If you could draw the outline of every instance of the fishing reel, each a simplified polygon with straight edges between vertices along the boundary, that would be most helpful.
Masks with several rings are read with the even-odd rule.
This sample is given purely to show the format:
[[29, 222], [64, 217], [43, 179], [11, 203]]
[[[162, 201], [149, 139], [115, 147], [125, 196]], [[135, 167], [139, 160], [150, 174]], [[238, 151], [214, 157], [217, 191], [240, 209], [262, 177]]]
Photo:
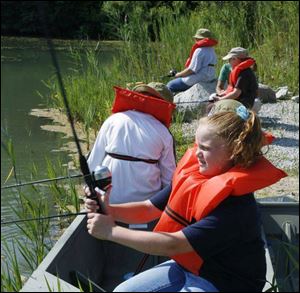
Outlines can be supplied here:
[[112, 181], [112, 176], [110, 171], [108, 167], [104, 166], [100, 166], [98, 165], [92, 173], [91, 175], [96, 187], [98, 187], [100, 190], [105, 191], [107, 190]]
[[171, 69], [168, 74], [167, 76], [170, 77], [174, 77], [176, 75], [177, 71], [175, 69]]

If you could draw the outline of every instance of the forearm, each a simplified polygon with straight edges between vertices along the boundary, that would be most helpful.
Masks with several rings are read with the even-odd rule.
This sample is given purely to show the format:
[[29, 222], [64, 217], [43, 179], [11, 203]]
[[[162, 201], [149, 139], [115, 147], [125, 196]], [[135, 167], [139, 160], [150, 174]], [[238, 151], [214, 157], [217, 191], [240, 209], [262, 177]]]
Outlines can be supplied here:
[[219, 95], [223, 94], [224, 92], [225, 81], [224, 83], [222, 80], [218, 80], [216, 88], [216, 93]]
[[193, 249], [182, 231], [172, 233], [162, 232], [153, 232], [132, 230], [116, 225], [112, 216], [113, 215], [105, 215], [97, 213], [88, 213], [87, 228], [89, 234], [98, 239], [107, 240], [132, 248], [145, 253], [156, 255], [169, 256], [192, 251]]
[[175, 75], [176, 78], [180, 77], [184, 77], [194, 74], [194, 73], [191, 69], [187, 68], [179, 72]]
[[219, 100], [228, 99], [238, 99], [239, 95], [240, 97], [241, 91], [239, 89], [235, 88], [233, 91], [223, 96], [219, 97]]
[[156, 232], [140, 231], [127, 229], [119, 226], [115, 226], [112, 228], [112, 232], [108, 240], [127, 246], [139, 251], [153, 255], [169, 256], [176, 255], [176, 254], [189, 252], [193, 250], [188, 241], [184, 235], [181, 231], [174, 233]]
[[147, 223], [156, 219], [161, 215], [161, 211], [151, 204], [150, 199], [145, 201], [138, 202], [119, 204], [113, 204], [109, 205], [108, 211], [113, 217], [117, 221], [118, 221], [130, 224], [139, 223]]

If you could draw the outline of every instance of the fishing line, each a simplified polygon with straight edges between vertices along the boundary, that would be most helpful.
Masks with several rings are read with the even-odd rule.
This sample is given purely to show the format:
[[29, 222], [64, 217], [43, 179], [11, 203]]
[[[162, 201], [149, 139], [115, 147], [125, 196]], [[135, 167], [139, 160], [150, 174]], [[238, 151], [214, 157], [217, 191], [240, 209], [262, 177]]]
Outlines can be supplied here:
[[81, 215], [85, 215], [88, 213], [86, 212], [79, 212], [77, 213], [70, 213], [66, 214], [56, 215], [49, 216], [36, 218], [22, 219], [18, 220], [4, 221], [1, 220], [1, 226], [4, 225], [14, 224], [19, 223], [30, 221], [38, 221], [55, 218], [62, 217], [76, 216]]
[[190, 104], [192, 103], [196, 104], [200, 103], [213, 102], [210, 100], [204, 100], [202, 101], [190, 101], [182, 102], [178, 102], [174, 103], [177, 105], [178, 104]]
[[1, 186], [1, 189], [7, 189], [17, 187], [15, 188], [28, 185], [32, 185], [49, 182], [53, 181], [57, 181], [67, 179], [83, 177], [83, 175], [81, 174], [73, 174], [75, 175], [63, 176], [62, 176], [54, 178], [41, 179], [41, 180], [27, 182], [10, 185], [7, 185]]
[[101, 208], [101, 203], [100, 203], [95, 190], [96, 185], [92, 177], [85, 157], [82, 152], [74, 125], [74, 121], [71, 113], [68, 101], [66, 96], [66, 92], [64, 87], [60, 69], [57, 60], [52, 40], [50, 36], [48, 24], [49, 23], [45, 9], [47, 2], [43, 1], [39, 1], [38, 6], [40, 14], [41, 23], [42, 23], [45, 36], [50, 53], [57, 77], [61, 94], [63, 98], [63, 101], [65, 106], [68, 119], [71, 126], [72, 132], [75, 142], [79, 156], [80, 168], [84, 177], [85, 182], [88, 186], [90, 190], [91, 194], [89, 197], [97, 202], [100, 209], [103, 213], [103, 208]]
[[[53, 44], [51, 38], [49, 37], [45, 11], [43, 5], [47, 4], [40, 2], [38, 6], [42, 23], [43, 24], [47, 42], [52, 59], [56, 72], [58, 80], [61, 93], [63, 97], [64, 104], [66, 108], [68, 119], [70, 123], [73, 135], [77, 148], [79, 155], [80, 168], [83, 175], [79, 174], [65, 177], [61, 177], [50, 179], [44, 179], [36, 181], [24, 183], [17, 184], [13, 186], [5, 186], [0, 188], [3, 189], [22, 186], [32, 184], [51, 181], [77, 177], [83, 177], [90, 190], [91, 195], [88, 197], [96, 201], [99, 207], [99, 212], [103, 212], [104, 209], [101, 206], [101, 204], [95, 190], [96, 186], [97, 187], [105, 191], [104, 187], [109, 187], [111, 182], [111, 175], [107, 167], [102, 166], [98, 166], [91, 175], [85, 156], [83, 155], [75, 129], [73, 119], [68, 102], [59, 67], [55, 53]], [[71, 213], [59, 215], [55, 215], [46, 217], [23, 219], [11, 221], [1, 221], [2, 225], [12, 224], [29, 221], [49, 219], [57, 217], [64, 217], [87, 214], [86, 212], [82, 212], [78, 213]]]

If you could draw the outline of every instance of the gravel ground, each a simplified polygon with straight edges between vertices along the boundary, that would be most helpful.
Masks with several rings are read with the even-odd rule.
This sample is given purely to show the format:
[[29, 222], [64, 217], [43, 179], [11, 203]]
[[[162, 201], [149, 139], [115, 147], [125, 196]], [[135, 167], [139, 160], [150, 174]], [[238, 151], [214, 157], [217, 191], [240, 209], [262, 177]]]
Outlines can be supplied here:
[[275, 104], [263, 104], [259, 114], [264, 129], [272, 132], [276, 139], [270, 147], [266, 155], [266, 157], [272, 161], [276, 166], [287, 171], [298, 171], [299, 165], [299, 104], [292, 101], [281, 101]]
[[[276, 138], [274, 142], [269, 147], [264, 149], [266, 152], [265, 156], [276, 166], [287, 172], [289, 176], [283, 179], [270, 187], [257, 191], [256, 195], [261, 197], [266, 196], [273, 196], [288, 195], [299, 201], [299, 104], [291, 100], [283, 100], [273, 104], [263, 104], [258, 114], [261, 119], [263, 129], [272, 133]], [[194, 135], [198, 122], [197, 120], [194, 120], [190, 123], [183, 123], [183, 133], [189, 137]]]

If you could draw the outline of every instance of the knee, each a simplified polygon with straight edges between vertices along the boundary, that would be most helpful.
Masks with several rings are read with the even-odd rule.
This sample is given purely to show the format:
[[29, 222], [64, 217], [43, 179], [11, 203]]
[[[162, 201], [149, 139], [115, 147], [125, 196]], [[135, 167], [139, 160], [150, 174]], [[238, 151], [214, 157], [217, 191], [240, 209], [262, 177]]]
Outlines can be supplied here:
[[167, 88], [172, 92], [175, 92], [176, 90], [176, 79], [175, 79], [171, 81], [170, 81], [166, 84]]
[[129, 289], [126, 285], [126, 283], [124, 286], [124, 282], [120, 284], [113, 290], [113, 292], [133, 292], [130, 288], [130, 291], [129, 290]]

